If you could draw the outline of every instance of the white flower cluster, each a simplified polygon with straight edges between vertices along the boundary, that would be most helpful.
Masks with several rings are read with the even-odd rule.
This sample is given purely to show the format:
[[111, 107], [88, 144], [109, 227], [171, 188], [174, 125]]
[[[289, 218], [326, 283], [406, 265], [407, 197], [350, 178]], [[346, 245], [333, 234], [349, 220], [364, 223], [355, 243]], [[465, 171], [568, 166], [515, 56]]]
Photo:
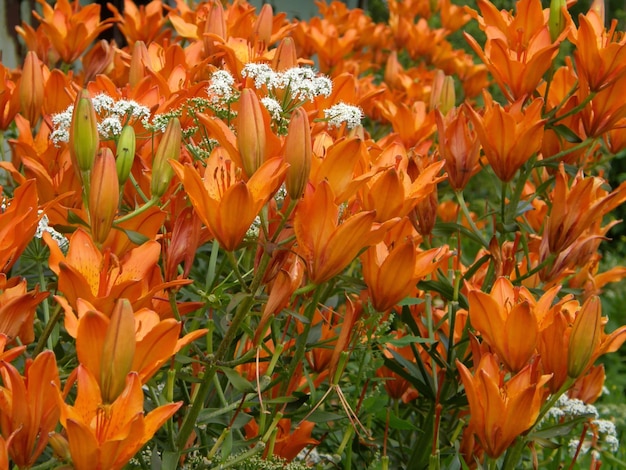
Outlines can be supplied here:
[[253, 79], [256, 88], [266, 87], [270, 93], [280, 89], [288, 90], [292, 99], [303, 101], [310, 101], [319, 96], [329, 97], [332, 91], [332, 81], [326, 76], [317, 74], [312, 68], [306, 67], [295, 67], [282, 72], [275, 72], [268, 64], [254, 63], [249, 63], [244, 66], [241, 76]]
[[348, 129], [353, 129], [361, 124], [361, 121], [363, 117], [363, 111], [358, 107], [346, 104], [346, 103], [341, 102], [323, 111], [324, 112], [330, 128], [339, 127], [345, 122]]
[[275, 99], [270, 97], [265, 97], [261, 99], [261, 102], [270, 114], [271, 118], [278, 121], [282, 118], [283, 109], [279, 102]]
[[[133, 100], [122, 99], [117, 101], [104, 93], [100, 93], [92, 98], [92, 103], [98, 119], [97, 127], [100, 138], [107, 140], [119, 136], [124, 125], [134, 120], [143, 122], [149, 118], [150, 114], [149, 109]], [[70, 105], [65, 111], [52, 116], [52, 121], [54, 128], [50, 136], [54, 144], [57, 145], [61, 142], [69, 142], [70, 134], [70, 130], [74, 106]]]
[[617, 431], [614, 423], [611, 421], [603, 419], [597, 419], [592, 422], [592, 426], [594, 426], [599, 434], [601, 435], [602, 441], [608, 447], [610, 451], [615, 452], [619, 449], [619, 441], [617, 437]]
[[581, 416], [593, 416], [594, 418], [598, 418], [599, 414], [596, 408], [592, 405], [585, 404], [582, 400], [576, 399], [570, 399], [566, 394], [562, 394], [553, 407], [549, 409], [543, 419], [547, 419], [552, 418], [556, 419], [565, 418], [575, 418]]
[[[49, 221], [48, 216], [44, 214], [39, 221], [39, 223], [35, 235], [36, 238], [43, 238], [43, 233], [48, 232], [52, 238], [59, 247], [63, 253], [66, 253], [69, 246], [69, 241], [64, 235], [57, 231], [52, 227], [49, 226]], [[43, 212], [40, 209], [39, 213]]]
[[214, 72], [211, 78], [207, 92], [213, 104], [220, 104], [232, 100], [234, 93], [233, 87], [235, 82], [234, 77], [227, 71], [223, 70], [219, 70]]

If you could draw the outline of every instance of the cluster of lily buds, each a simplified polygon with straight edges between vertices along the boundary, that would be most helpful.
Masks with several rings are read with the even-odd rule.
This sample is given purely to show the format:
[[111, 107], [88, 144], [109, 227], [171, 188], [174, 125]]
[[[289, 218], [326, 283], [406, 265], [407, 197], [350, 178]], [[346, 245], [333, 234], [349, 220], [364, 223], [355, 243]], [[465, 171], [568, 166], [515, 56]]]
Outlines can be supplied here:
[[[198, 451], [212, 464], [232, 427], [248, 440], [237, 447], [292, 460], [306, 446], [324, 445], [320, 424], [307, 418], [318, 410], [344, 413], [361, 440], [369, 432], [357, 415], [375, 385], [433, 435], [423, 437], [433, 460], [459, 449], [469, 466], [522, 446], [558, 394], [596, 401], [605, 379], [604, 369], [594, 365], [599, 356], [616, 351], [626, 339], [626, 326], [606, 334], [599, 298], [603, 286], [626, 277], [626, 267], [601, 272], [599, 248], [614, 224], [605, 220], [626, 200], [626, 183], [609, 189], [603, 159], [626, 149], [626, 40], [605, 19], [601, 1], [578, 18], [571, 18], [566, 1], [555, 1], [545, 10], [539, 0], [519, 0], [513, 11], [500, 11], [488, 0], [477, 0], [478, 11], [443, 0], [388, 1], [389, 22], [383, 23], [338, 1], [320, 4], [318, 17], [291, 21], [265, 4], [259, 11], [245, 1], [151, 2], [142, 8], [127, 0], [104, 21], [99, 6], [61, 0], [49, 4], [41, 0], [34, 27], [26, 23], [16, 28], [29, 51], [15, 72], [0, 64], [0, 132], [8, 136], [11, 153], [0, 165], [8, 174], [0, 214], [0, 462], [27, 468], [36, 464], [49, 443], [59, 460], [79, 468], [122, 468], [158, 432], [169, 433], [169, 439], [154, 439], [181, 463]], [[485, 44], [464, 35], [479, 60], [454, 45], [451, 35], [473, 19], [484, 32]], [[212, 450], [204, 433], [218, 399], [233, 421], [216, 432]], [[460, 447], [440, 438], [442, 421], [463, 435]], [[115, 25], [127, 45], [96, 39], [100, 33]], [[349, 363], [360, 354], [375, 359], [369, 370]], [[573, 59], [557, 59], [563, 43], [573, 47]], [[50, 269], [27, 274], [29, 258]], [[342, 389], [359, 389], [353, 404]], [[304, 395], [318, 402], [302, 404]]]

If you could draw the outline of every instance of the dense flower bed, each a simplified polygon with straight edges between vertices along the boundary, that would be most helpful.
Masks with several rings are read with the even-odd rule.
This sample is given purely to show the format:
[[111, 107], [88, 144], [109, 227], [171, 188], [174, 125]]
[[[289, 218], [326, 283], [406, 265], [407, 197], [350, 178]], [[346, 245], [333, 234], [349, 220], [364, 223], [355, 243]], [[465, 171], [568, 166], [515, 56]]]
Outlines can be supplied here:
[[[604, 286], [626, 276], [625, 266], [601, 271], [599, 248], [613, 224], [611, 213], [626, 200], [626, 183], [612, 189], [604, 179], [612, 158], [626, 149], [626, 39], [606, 24], [601, 0], [580, 18], [571, 18], [564, 0], [543, 9], [539, 0], [520, 0], [511, 13], [479, 0], [477, 12], [445, 1], [388, 0], [389, 21], [381, 24], [339, 2], [319, 3], [319, 16], [306, 21], [290, 20], [267, 5], [257, 11], [244, 1], [136, 5], [129, 1], [102, 22], [100, 7], [62, 0], [49, 4], [40, 0], [34, 23], [17, 28], [29, 51], [18, 71], [0, 65], [0, 125], [5, 179], [0, 217], [0, 468], [163, 468], [504, 468], [560, 466], [578, 461], [596, 469], [619, 448], [616, 427], [592, 406], [604, 389], [605, 373], [597, 358], [617, 350], [626, 339], [626, 325], [609, 333], [599, 300]], [[464, 33], [471, 54], [451, 45], [469, 22], [477, 22], [483, 39]], [[98, 39], [99, 34], [115, 25], [126, 45]]]

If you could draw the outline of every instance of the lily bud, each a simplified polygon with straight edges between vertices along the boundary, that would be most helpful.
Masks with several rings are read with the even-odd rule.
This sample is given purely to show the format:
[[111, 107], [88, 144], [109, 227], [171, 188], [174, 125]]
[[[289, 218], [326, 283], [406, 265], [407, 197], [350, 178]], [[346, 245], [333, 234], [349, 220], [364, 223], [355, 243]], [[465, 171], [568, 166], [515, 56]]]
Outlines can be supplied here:
[[43, 65], [34, 51], [29, 51], [26, 56], [24, 63], [20, 85], [20, 92], [21, 114], [33, 125], [39, 120], [44, 99], [44, 88]]
[[97, 126], [97, 117], [88, 91], [84, 88], [78, 95], [75, 102], [70, 129], [70, 154], [74, 165], [82, 172], [86, 172], [91, 171], [99, 145], [99, 136]]
[[551, 40], [554, 42], [563, 31], [565, 27], [566, 19], [563, 13], [563, 8], [566, 8], [566, 0], [550, 0], [549, 18], [548, 23]]
[[272, 7], [269, 3], [265, 3], [262, 8], [254, 24], [253, 33], [253, 38], [265, 44], [266, 46], [270, 44], [273, 24], [273, 11]]
[[117, 213], [119, 202], [119, 183], [114, 156], [109, 148], [104, 148], [96, 157], [91, 175], [91, 189], [89, 194], [88, 205], [91, 227], [92, 239], [98, 244], [102, 244], [106, 239], [112, 227], [115, 216]]
[[169, 159], [178, 160], [181, 152], [182, 136], [182, 131], [179, 119], [176, 117], [170, 120], [153, 159], [151, 189], [152, 197], [160, 197], [165, 193], [174, 174], [173, 170], [168, 161]]
[[568, 376], [572, 378], [577, 378], [587, 370], [594, 353], [601, 340], [602, 329], [601, 310], [601, 304], [598, 296], [591, 296], [583, 305], [574, 322], [569, 341], [568, 354]]
[[116, 168], [120, 187], [124, 185], [130, 174], [135, 155], [136, 147], [136, 138], [134, 128], [129, 125], [125, 125], [121, 133], [117, 144], [116, 157]]
[[279, 72], [293, 68], [298, 67], [296, 48], [295, 43], [291, 37], [286, 37], [282, 39], [277, 48], [272, 63], [272, 69]]
[[292, 114], [285, 143], [285, 155], [284, 160], [290, 165], [287, 169], [285, 183], [287, 192], [291, 199], [294, 200], [301, 198], [308, 180], [311, 166], [312, 152], [312, 144], [309, 121], [306, 111], [301, 108], [297, 108]]
[[456, 95], [455, 97], [454, 81], [451, 76], [446, 76], [442, 70], [437, 70], [433, 82], [430, 100], [430, 109], [439, 109], [444, 116], [455, 106]]
[[237, 141], [243, 164], [243, 168], [248, 177], [252, 176], [265, 160], [266, 142], [264, 119], [262, 111], [262, 106], [256, 94], [251, 89], [245, 88], [241, 91], [240, 102], [240, 107], [237, 121]]
[[221, 2], [214, 0], [211, 4], [206, 20], [204, 28], [203, 42], [206, 55], [211, 55], [215, 54], [217, 50], [215, 46], [215, 37], [225, 39], [227, 34], [227, 29], [224, 14], [224, 10]]
[[601, 24], [605, 24], [606, 9], [605, 6], [605, 0], [593, 0], [592, 4], [590, 8], [590, 11], [595, 11], [598, 15], [599, 18], [601, 22]]
[[62, 434], [55, 432], [50, 432], [48, 444], [49, 443], [54, 453], [60, 460], [68, 462], [71, 461], [71, 454], [69, 444], [66, 438]]
[[103, 403], [112, 403], [121, 394], [125, 387], [127, 374], [131, 371], [136, 348], [134, 312], [130, 303], [127, 299], [121, 299], [116, 302], [105, 337], [101, 362], [101, 374], [100, 381]]
[[402, 70], [402, 66], [398, 60], [397, 53], [394, 49], [389, 56], [385, 67], [384, 80], [387, 85], [392, 88], [400, 88], [402, 85], [400, 78], [400, 74]]
[[146, 67], [151, 64], [149, 53], [145, 43], [142, 41], [136, 41], [133, 46], [129, 71], [129, 82], [132, 89], [146, 76]]

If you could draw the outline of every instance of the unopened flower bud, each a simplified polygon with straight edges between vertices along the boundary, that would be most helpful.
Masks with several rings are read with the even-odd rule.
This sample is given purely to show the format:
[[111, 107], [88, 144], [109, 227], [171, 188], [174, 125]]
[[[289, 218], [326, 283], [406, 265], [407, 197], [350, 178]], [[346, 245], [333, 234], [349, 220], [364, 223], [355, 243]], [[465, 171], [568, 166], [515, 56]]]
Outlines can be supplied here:
[[96, 156], [90, 178], [91, 182], [91, 187], [88, 201], [88, 205], [91, 227], [92, 238], [96, 243], [101, 244], [105, 241], [112, 227], [114, 219], [117, 213], [119, 202], [119, 184], [115, 159], [110, 148], [103, 148], [100, 153]]
[[439, 109], [444, 116], [455, 106], [456, 95], [455, 97], [454, 81], [451, 76], [446, 76], [442, 70], [437, 70], [433, 82], [430, 100], [430, 109]]
[[227, 34], [227, 28], [224, 15], [224, 9], [221, 2], [216, 0], [213, 0], [209, 8], [204, 28], [203, 42], [206, 56], [214, 55], [217, 51], [217, 48], [215, 47], [216, 39], [225, 39]]
[[243, 165], [243, 168], [248, 177], [252, 176], [265, 160], [266, 142], [266, 138], [264, 120], [261, 103], [254, 91], [248, 88], [244, 88], [241, 93], [240, 100], [240, 107], [237, 121], [237, 141]]
[[99, 136], [97, 126], [97, 118], [93, 104], [88, 91], [84, 88], [78, 95], [75, 102], [70, 129], [70, 154], [74, 165], [82, 172], [87, 172], [91, 170], [99, 145]]
[[309, 121], [306, 111], [302, 108], [297, 108], [292, 114], [285, 143], [285, 155], [284, 160], [290, 165], [287, 170], [285, 183], [287, 192], [292, 200], [298, 199], [302, 196], [308, 180], [311, 166], [312, 152], [312, 145]]
[[134, 43], [129, 70], [129, 83], [133, 89], [146, 75], [146, 69], [151, 63], [149, 53], [145, 43], [139, 40]]
[[135, 155], [136, 145], [136, 138], [134, 128], [127, 124], [122, 130], [117, 144], [116, 157], [116, 168], [120, 187], [124, 185], [130, 174]]
[[175, 117], [170, 120], [163, 136], [160, 142], [153, 160], [152, 172], [151, 191], [153, 197], [160, 197], [165, 193], [174, 174], [173, 170], [168, 161], [169, 159], [178, 160], [181, 152], [182, 136], [182, 131], [179, 119]]
[[112, 313], [105, 337], [101, 362], [101, 374], [100, 381], [103, 403], [112, 403], [121, 394], [125, 387], [127, 374], [131, 371], [134, 358], [136, 345], [134, 312], [130, 303], [127, 299], [119, 299], [116, 303]]
[[44, 88], [43, 65], [34, 51], [29, 51], [25, 59], [20, 82], [20, 92], [21, 114], [33, 125], [37, 122], [41, 115], [41, 110], [44, 100]]
[[590, 362], [596, 349], [600, 342], [602, 331], [601, 304], [598, 296], [591, 296], [583, 305], [574, 322], [570, 336], [568, 351], [568, 376], [572, 378], [577, 378], [583, 374], [591, 364]]
[[563, 13], [563, 8], [566, 8], [566, 0], [551, 0], [550, 3], [548, 24], [551, 40], [555, 41], [565, 28], [566, 19]]
[[55, 432], [51, 432], [49, 436], [48, 442], [52, 448], [55, 455], [62, 461], [71, 461], [71, 454], [68, 441], [62, 434]]
[[605, 24], [606, 9], [605, 6], [605, 0], [593, 0], [590, 10], [596, 12], [600, 20], [600, 24]]
[[254, 24], [253, 31], [253, 38], [261, 42], [267, 46], [270, 44], [273, 22], [273, 10], [271, 4], [265, 2]]
[[272, 69], [279, 72], [298, 67], [296, 47], [293, 38], [289, 37], [286, 37], [282, 39], [277, 48], [272, 63]]

